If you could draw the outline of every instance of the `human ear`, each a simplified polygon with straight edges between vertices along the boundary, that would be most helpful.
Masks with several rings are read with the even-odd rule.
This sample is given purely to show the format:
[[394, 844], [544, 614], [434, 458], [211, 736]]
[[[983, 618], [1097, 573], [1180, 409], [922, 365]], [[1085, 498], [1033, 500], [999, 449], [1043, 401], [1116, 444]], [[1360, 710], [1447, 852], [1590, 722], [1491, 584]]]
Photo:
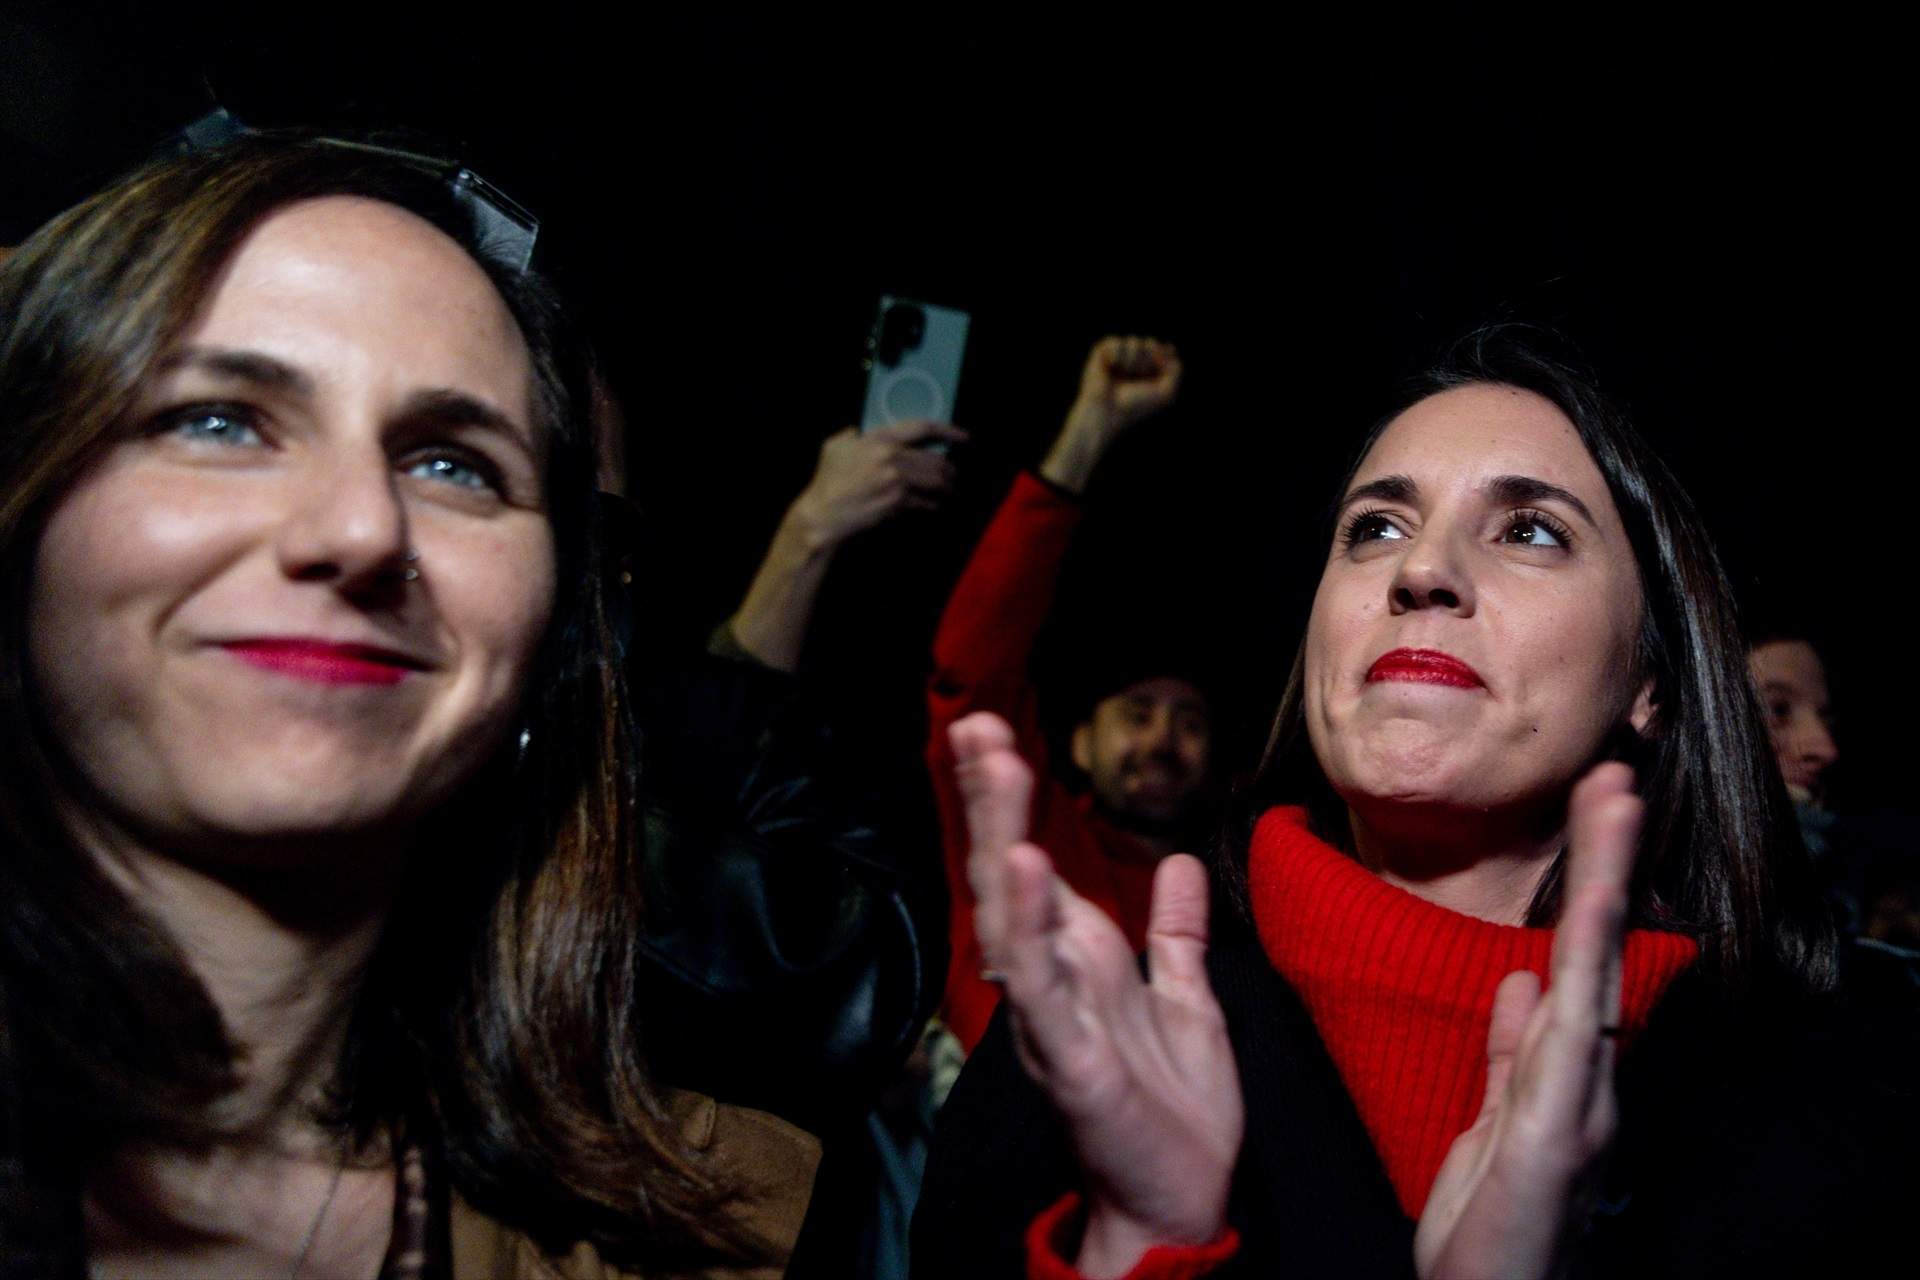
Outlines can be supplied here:
[[1658, 735], [1658, 725], [1659, 705], [1656, 699], [1654, 681], [1650, 678], [1643, 682], [1633, 701], [1628, 720], [1634, 731], [1643, 739], [1650, 739]]
[[1083, 773], [1091, 773], [1091, 750], [1092, 728], [1091, 721], [1083, 721], [1073, 729], [1070, 741], [1070, 752], [1073, 763]]

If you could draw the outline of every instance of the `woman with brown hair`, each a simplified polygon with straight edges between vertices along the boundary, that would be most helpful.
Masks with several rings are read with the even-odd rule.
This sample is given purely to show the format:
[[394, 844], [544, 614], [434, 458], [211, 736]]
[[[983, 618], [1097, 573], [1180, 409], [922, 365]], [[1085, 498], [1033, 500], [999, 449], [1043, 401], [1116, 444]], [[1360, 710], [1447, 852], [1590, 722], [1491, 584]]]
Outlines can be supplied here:
[[416, 162], [324, 140], [257, 138], [147, 167], [56, 219], [0, 265], [0, 723], [0, 1275], [608, 1275], [778, 1275], [806, 1201], [816, 1149], [775, 1118], [655, 1087], [641, 1056], [634, 748], [603, 595], [582, 353], [540, 282], [490, 248], [470, 201]]
[[1125, 942], [1024, 837], [1031, 778], [991, 716], [954, 726], [985, 952], [1009, 1009], [966, 1066], [937, 1133], [915, 1227], [916, 1275], [961, 1277], [1446, 1276], [1855, 1274], [1905, 1234], [1919, 1188], [1915, 1009], [1867, 1009], [1845, 990], [1846, 958], [1820, 909], [1749, 680], [1730, 593], [1687, 495], [1590, 379], [1524, 329], [1472, 334], [1368, 437], [1339, 492], [1318, 591], [1262, 768], [1213, 874], [1178, 854], [1157, 869], [1144, 983]]

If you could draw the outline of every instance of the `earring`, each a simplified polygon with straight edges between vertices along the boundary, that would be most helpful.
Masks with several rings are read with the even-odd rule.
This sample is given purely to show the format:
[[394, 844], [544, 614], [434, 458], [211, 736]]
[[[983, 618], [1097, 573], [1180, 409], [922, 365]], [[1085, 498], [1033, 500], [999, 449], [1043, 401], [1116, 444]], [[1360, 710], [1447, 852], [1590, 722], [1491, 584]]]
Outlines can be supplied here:
[[413, 566], [420, 558], [420, 553], [415, 549], [410, 547], [402, 558], [405, 565], [400, 574], [401, 580], [407, 582], [418, 581], [421, 575], [418, 568]]

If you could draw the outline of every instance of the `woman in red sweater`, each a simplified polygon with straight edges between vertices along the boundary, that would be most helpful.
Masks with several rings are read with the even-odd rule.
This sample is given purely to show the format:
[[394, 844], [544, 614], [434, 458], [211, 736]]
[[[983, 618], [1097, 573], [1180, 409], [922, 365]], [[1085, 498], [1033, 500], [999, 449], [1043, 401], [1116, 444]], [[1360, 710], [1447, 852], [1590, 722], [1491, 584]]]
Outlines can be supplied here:
[[[1805, 862], [1749, 681], [1725, 579], [1688, 499], [1611, 404], [1527, 331], [1509, 327], [1472, 334], [1367, 441], [1342, 490], [1324, 572], [1252, 802], [1214, 881], [1194, 858], [1167, 859], [1156, 882], [1145, 980], [1114, 926], [1062, 884], [1023, 830], [1030, 777], [992, 716], [954, 726], [984, 951], [1012, 1006], [970, 1064], [944, 1119], [916, 1225], [916, 1274], [1129, 1277], [1310, 1274], [1545, 1275], [1561, 1270], [1799, 1269], [1834, 1261], [1913, 1201], [1911, 1051], [1911, 1014], [1864, 1016], [1836, 996], [1841, 967], [1831, 929], [1801, 888]], [[1786, 1093], [1871, 1057], [1859, 1088], [1823, 1090], [1817, 1107]]]

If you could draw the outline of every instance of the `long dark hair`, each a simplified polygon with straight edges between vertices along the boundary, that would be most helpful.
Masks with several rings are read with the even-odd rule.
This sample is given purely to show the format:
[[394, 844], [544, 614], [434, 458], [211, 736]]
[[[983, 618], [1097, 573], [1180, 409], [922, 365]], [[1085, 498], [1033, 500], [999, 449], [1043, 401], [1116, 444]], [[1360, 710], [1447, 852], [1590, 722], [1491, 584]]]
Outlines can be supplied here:
[[[1636, 919], [1696, 934], [1704, 970], [1733, 990], [1780, 983], [1806, 990], [1829, 990], [1837, 981], [1834, 931], [1812, 891], [1810, 866], [1771, 754], [1766, 727], [1748, 675], [1745, 646], [1727, 579], [1701, 517], [1678, 482], [1560, 338], [1530, 326], [1503, 323], [1467, 334], [1407, 387], [1399, 408], [1376, 423], [1363, 442], [1338, 492], [1344, 493], [1378, 438], [1402, 410], [1433, 395], [1466, 385], [1497, 384], [1529, 390], [1552, 402], [1573, 425], [1604, 478], [1632, 545], [1644, 600], [1637, 666], [1655, 687], [1656, 730], [1648, 739], [1627, 730], [1608, 743], [1608, 751], [1634, 765], [1647, 812], [1631, 899]], [[1350, 848], [1347, 811], [1314, 758], [1304, 723], [1304, 646], [1295, 659], [1262, 764], [1238, 800], [1225, 840], [1228, 886], [1245, 905], [1245, 853], [1253, 819], [1274, 804], [1305, 804], [1317, 833]], [[1529, 909], [1529, 923], [1552, 924], [1560, 905], [1563, 851], [1554, 860]]]
[[223, 1137], [216, 1105], [235, 1085], [234, 1050], [210, 998], [171, 937], [76, 848], [51, 797], [75, 794], [72, 768], [39, 718], [25, 660], [29, 577], [40, 532], [68, 486], [117, 435], [134, 395], [198, 311], [219, 271], [248, 231], [274, 210], [314, 196], [359, 195], [406, 208], [456, 238], [485, 270], [518, 323], [532, 358], [558, 572], [555, 608], [524, 700], [523, 743], [510, 742], [443, 813], [429, 822], [353, 1011], [332, 1120], [361, 1140], [396, 1126], [440, 1151], [453, 1184], [473, 1204], [558, 1243], [587, 1239], [612, 1258], [739, 1254], [753, 1247], [728, 1211], [728, 1188], [674, 1126], [645, 1070], [634, 989], [642, 906], [636, 859], [634, 739], [603, 593], [583, 348], [541, 280], [491, 257], [475, 221], [439, 177], [403, 161], [309, 137], [274, 136], [150, 164], [54, 220], [0, 265], [0, 907], [0, 1273], [40, 1274], [84, 1268], [78, 1204], [90, 1160], [127, 1140], [203, 1143]]

